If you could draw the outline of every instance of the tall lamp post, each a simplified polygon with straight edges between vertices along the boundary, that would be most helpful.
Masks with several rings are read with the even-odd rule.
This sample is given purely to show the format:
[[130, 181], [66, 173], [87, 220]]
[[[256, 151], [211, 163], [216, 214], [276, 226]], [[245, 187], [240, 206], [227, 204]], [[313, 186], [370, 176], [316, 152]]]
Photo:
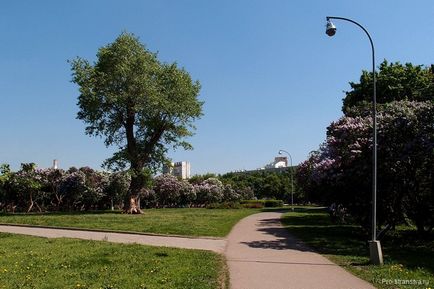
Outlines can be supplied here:
[[292, 167], [293, 169], [292, 160], [291, 154], [288, 151], [284, 150], [279, 150], [279, 155], [285, 153], [289, 156], [290, 160], [291, 179], [291, 207], [293, 212], [294, 210], [293, 193], [293, 174]]
[[350, 22], [358, 26], [365, 32], [369, 39], [371, 45], [372, 51], [372, 63], [373, 85], [373, 105], [372, 109], [373, 129], [373, 149], [372, 180], [372, 198], [371, 221], [372, 221], [371, 228], [371, 232], [372, 240], [369, 241], [370, 256], [370, 260], [372, 264], [381, 265], [383, 264], [383, 259], [380, 241], [377, 240], [376, 225], [376, 210], [377, 188], [377, 126], [376, 103], [376, 86], [375, 63], [375, 51], [373, 42], [371, 37], [367, 30], [361, 25], [355, 21], [347, 18], [327, 16], [326, 18], [327, 22], [326, 27], [326, 34], [331, 37], [335, 35], [336, 31], [336, 26], [332, 23], [331, 19], [342, 20]]

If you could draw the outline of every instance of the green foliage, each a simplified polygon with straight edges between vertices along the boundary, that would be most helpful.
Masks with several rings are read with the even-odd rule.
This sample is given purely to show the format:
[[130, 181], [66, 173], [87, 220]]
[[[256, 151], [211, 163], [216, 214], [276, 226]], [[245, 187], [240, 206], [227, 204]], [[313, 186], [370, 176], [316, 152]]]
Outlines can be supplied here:
[[155, 54], [145, 48], [134, 35], [127, 33], [122, 33], [114, 42], [99, 49], [96, 62], [92, 64], [85, 59], [77, 58], [71, 61], [73, 76], [72, 81], [79, 86], [80, 95], [78, 99], [79, 111], [77, 117], [87, 123], [86, 134], [104, 137], [106, 146], [116, 146], [119, 150], [104, 164], [108, 167], [116, 169], [124, 169], [128, 166], [132, 170], [130, 190], [131, 197], [138, 197], [146, 186], [146, 178], [141, 174], [144, 168], [154, 171], [166, 161], [165, 157], [168, 147], [177, 148], [191, 149], [191, 145], [184, 140], [191, 135], [194, 128], [193, 121], [199, 118], [202, 114], [202, 103], [197, 99], [200, 89], [200, 83], [192, 80], [190, 76], [183, 68], [179, 68], [176, 63], [169, 64], [160, 62]]
[[64, 288], [87, 288], [91, 289], [104, 288], [118, 289], [123, 288], [146, 289], [171, 289], [180, 288], [213, 289], [222, 288], [222, 277], [227, 275], [223, 257], [215, 253], [197, 250], [189, 250], [170, 248], [120, 244], [97, 241], [90, 241], [67, 239], [50, 239], [0, 233], [0, 288], [36, 288], [41, 289]]
[[[377, 103], [384, 103], [403, 100], [416, 101], [421, 101], [434, 100], [434, 66], [428, 68], [421, 65], [414, 65], [410, 63], [403, 65], [398, 62], [389, 63], [385, 59], [380, 65], [379, 69], [376, 75], [377, 81]], [[351, 90], [346, 92], [346, 96], [343, 100], [343, 112], [347, 115], [351, 115], [351, 108], [355, 106], [366, 105], [372, 103], [373, 93], [372, 72], [363, 71], [358, 83], [350, 82]]]
[[243, 203], [242, 201], [241, 203], [242, 207], [252, 209], [260, 209], [264, 208], [264, 204], [263, 202], [259, 202], [255, 200], [247, 200]]
[[242, 204], [244, 207], [249, 208], [254, 208], [273, 207], [283, 207], [284, 204], [282, 200], [268, 199], [264, 200], [243, 200], [239, 203]]
[[[290, 200], [291, 190], [291, 170], [289, 169], [286, 171], [282, 171], [278, 172], [274, 171], [262, 171], [243, 173], [229, 173], [219, 176], [223, 183], [230, 184], [235, 191], [240, 195], [242, 199], [250, 199], [254, 197], [260, 199], [264, 198], [286, 200], [286, 201]], [[294, 199], [296, 202], [301, 200], [302, 197], [297, 190], [295, 182], [294, 183]], [[252, 197], [249, 192], [254, 192]]]
[[127, 195], [131, 179], [131, 177], [128, 172], [114, 172], [109, 175], [109, 182], [105, 189], [106, 196], [109, 200], [111, 205], [110, 206], [113, 210], [116, 204], [120, 210], [121, 205], [125, 199]]
[[207, 174], [199, 175], [195, 175], [188, 179], [188, 180], [191, 184], [196, 185], [201, 183], [206, 180], [210, 178], [217, 178], [217, 176], [215, 174], [211, 173], [205, 173]]
[[8, 189], [8, 185], [11, 174], [10, 166], [7, 164], [1, 164], [0, 167], [0, 209], [4, 206], [7, 201]]
[[243, 208], [240, 203], [236, 202], [222, 202], [220, 203], [212, 203], [207, 205], [206, 208], [209, 209], [239, 209]]

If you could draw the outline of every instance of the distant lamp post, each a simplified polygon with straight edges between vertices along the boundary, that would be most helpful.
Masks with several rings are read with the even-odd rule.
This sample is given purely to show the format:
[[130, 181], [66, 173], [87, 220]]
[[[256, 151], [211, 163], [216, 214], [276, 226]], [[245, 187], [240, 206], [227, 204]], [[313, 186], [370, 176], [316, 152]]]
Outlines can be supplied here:
[[371, 228], [371, 232], [372, 240], [369, 241], [370, 255], [370, 260], [372, 264], [379, 265], [383, 265], [383, 259], [380, 241], [377, 240], [376, 219], [376, 210], [377, 188], [377, 125], [376, 102], [376, 86], [375, 63], [375, 51], [373, 42], [371, 37], [367, 30], [361, 25], [355, 21], [347, 18], [339, 17], [335, 17], [327, 16], [326, 18], [327, 22], [326, 27], [326, 34], [331, 37], [335, 35], [337, 28], [330, 19], [342, 20], [350, 22], [356, 25], [362, 29], [367, 35], [371, 45], [372, 51], [372, 63], [373, 85], [373, 105], [372, 109], [373, 129], [373, 144], [372, 185], [372, 198], [371, 221], [372, 221]]
[[291, 154], [285, 150], [279, 150], [279, 155], [283, 155], [281, 154], [285, 153], [289, 156], [290, 162], [291, 179], [291, 206], [293, 212], [294, 210], [293, 193], [293, 173], [292, 168], [293, 170], [292, 159]]

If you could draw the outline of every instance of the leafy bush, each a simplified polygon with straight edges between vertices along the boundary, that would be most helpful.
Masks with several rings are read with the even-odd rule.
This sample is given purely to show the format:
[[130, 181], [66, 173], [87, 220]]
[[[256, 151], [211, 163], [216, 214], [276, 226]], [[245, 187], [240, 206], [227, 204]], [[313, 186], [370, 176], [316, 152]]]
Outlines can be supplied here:
[[268, 199], [265, 199], [261, 200], [244, 200], [240, 202], [244, 207], [253, 208], [273, 207], [282, 207], [284, 204], [282, 200]]
[[[265, 198], [270, 199], [276, 199], [289, 200], [291, 193], [291, 175], [294, 170], [288, 169], [289, 170], [275, 171], [265, 171], [228, 173], [223, 175], [218, 178], [225, 184], [230, 184], [237, 194], [240, 195], [240, 199], [252, 199], [256, 198], [261, 199]], [[294, 195], [296, 201], [299, 201], [300, 197], [297, 191]], [[295, 189], [295, 182], [294, 185], [294, 190]]]
[[245, 208], [262, 208], [264, 207], [264, 203], [260, 201], [256, 200], [244, 200], [239, 203]]
[[284, 204], [282, 200], [265, 200], [264, 203], [264, 207], [282, 207]]
[[107, 203], [110, 203], [110, 207], [112, 210], [116, 207], [119, 209], [123, 208], [123, 203], [127, 195], [130, 184], [131, 179], [130, 175], [126, 172], [116, 172], [109, 175], [108, 184], [105, 189], [105, 194], [107, 199]]
[[238, 202], [223, 202], [221, 203], [216, 203], [208, 204], [206, 207], [206, 208], [211, 209], [239, 209], [244, 207]]

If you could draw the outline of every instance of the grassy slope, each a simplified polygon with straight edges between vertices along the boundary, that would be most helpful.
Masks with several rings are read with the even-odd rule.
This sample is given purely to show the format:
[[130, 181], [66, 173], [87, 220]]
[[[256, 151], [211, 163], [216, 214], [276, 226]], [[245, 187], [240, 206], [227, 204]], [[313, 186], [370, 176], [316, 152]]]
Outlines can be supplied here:
[[0, 215], [0, 223], [31, 224], [35, 225], [54, 226], [86, 228], [91, 229], [100, 229], [124, 231], [131, 231], [164, 234], [173, 234], [195, 236], [208, 236], [221, 237], [226, 236], [237, 222], [244, 217], [260, 211], [253, 209], [209, 209], [192, 208], [178, 209], [147, 209], [143, 215], [129, 215], [117, 213], [62, 213], [40, 214], [26, 214]]
[[105, 289], [124, 288], [196, 288], [200, 289], [213, 288], [220, 288], [227, 275], [223, 257], [214, 253], [195, 250], [186, 250], [135, 245], [116, 244], [99, 241], [87, 241], [68, 239], [50, 239], [0, 233], [0, 288], [36, 288], [40, 289], [57, 288], [101, 288]]
[[[300, 209], [293, 213], [287, 213], [282, 220], [287, 229], [317, 251], [358, 276], [372, 283], [379, 288], [434, 288], [434, 242], [433, 235], [423, 240], [416, 238], [415, 231], [407, 227], [399, 229], [386, 236], [382, 243], [385, 265], [381, 267], [369, 265], [369, 255], [367, 241], [368, 237], [364, 235], [359, 227], [354, 225], [336, 225], [331, 223], [326, 212], [315, 208]], [[389, 282], [395, 282], [395, 280], [419, 280], [430, 283], [427, 285], [405, 285], [385, 284]]]

